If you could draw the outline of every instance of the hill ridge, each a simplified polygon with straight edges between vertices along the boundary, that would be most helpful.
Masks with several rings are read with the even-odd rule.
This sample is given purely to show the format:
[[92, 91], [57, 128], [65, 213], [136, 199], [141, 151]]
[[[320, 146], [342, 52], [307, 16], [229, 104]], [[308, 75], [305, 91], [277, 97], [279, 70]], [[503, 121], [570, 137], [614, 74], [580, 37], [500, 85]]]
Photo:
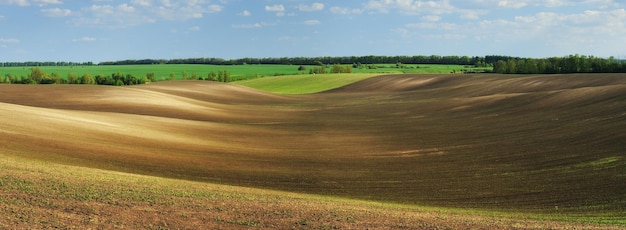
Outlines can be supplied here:
[[130, 87], [76, 86], [34, 86], [0, 85], [2, 108], [0, 143], [9, 154], [67, 164], [183, 179], [393, 202], [450, 207], [526, 210], [532, 212], [546, 212], [558, 205], [560, 211], [569, 213], [618, 212], [626, 206], [625, 185], [626, 160], [622, 156], [626, 125], [626, 77], [618, 74], [598, 75], [560, 75], [538, 76], [490, 75], [399, 75], [376, 77], [322, 93], [299, 95], [279, 95], [237, 86], [191, 81], [169, 82]]

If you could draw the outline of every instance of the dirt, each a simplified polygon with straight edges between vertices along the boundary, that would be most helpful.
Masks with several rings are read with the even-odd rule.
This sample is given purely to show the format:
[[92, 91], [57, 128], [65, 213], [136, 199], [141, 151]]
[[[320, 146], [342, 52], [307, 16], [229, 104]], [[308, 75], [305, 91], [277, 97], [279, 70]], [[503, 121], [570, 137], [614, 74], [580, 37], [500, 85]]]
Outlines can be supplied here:
[[599, 171], [585, 163], [623, 155], [626, 132], [626, 74], [579, 74], [575, 75], [397, 75], [376, 77], [330, 91], [311, 95], [276, 95], [239, 86], [201, 81], [173, 81], [126, 87], [71, 85], [0, 85], [0, 142], [6, 153], [60, 163], [150, 175], [244, 186], [404, 203], [463, 208], [512, 209], [543, 213], [558, 206], [562, 212], [581, 213], [622, 210], [626, 203], [625, 162], [623, 157]]

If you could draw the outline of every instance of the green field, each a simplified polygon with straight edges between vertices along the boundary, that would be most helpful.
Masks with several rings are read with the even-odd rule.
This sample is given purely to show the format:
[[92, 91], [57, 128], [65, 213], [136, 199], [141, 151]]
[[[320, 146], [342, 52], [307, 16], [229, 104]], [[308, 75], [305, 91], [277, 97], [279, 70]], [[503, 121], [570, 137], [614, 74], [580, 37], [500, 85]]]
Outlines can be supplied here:
[[[182, 64], [170, 64], [166, 65], [117, 65], [95, 66], [45, 66], [40, 68], [49, 74], [54, 73], [59, 74], [62, 78], [66, 78], [69, 73], [74, 73], [80, 76], [86, 73], [96, 76], [100, 74], [108, 76], [119, 71], [124, 74], [130, 74], [140, 78], [153, 71], [159, 80], [169, 79], [170, 74], [175, 74], [176, 78], [181, 79], [184, 71], [191, 77], [194, 73], [198, 76], [205, 77], [205, 79], [210, 72], [229, 71], [233, 80], [253, 79], [268, 76], [309, 74], [309, 69], [315, 66], [306, 66], [306, 71], [298, 71], [298, 65], [204, 65]], [[376, 69], [358, 68], [353, 69], [353, 73], [449, 73], [455, 71], [469, 70], [470, 68], [460, 65], [406, 65], [405, 68], [395, 68], [395, 65], [387, 65], [379, 64]], [[4, 77], [7, 73], [17, 76], [28, 76], [32, 67], [0, 67], [0, 76]]]
[[236, 84], [258, 89], [269, 92], [284, 94], [300, 94], [315, 93], [325, 91], [372, 77], [380, 75], [381, 74], [369, 73], [355, 73], [351, 74], [334, 74], [306, 75], [301, 75], [281, 76], [269, 78], [261, 78], [235, 82], [234, 84]]

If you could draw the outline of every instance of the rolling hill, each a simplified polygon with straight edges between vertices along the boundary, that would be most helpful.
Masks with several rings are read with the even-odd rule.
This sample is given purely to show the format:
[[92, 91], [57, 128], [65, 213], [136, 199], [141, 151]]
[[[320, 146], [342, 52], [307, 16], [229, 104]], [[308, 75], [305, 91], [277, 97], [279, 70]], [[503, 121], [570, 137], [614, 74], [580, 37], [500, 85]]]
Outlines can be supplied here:
[[438, 207], [479, 209], [544, 214], [561, 213], [607, 220], [621, 220], [625, 216], [626, 198], [626, 76], [618, 74], [537, 75], [490, 75], [394, 75], [375, 77], [319, 93], [295, 95], [274, 94], [242, 86], [202, 81], [173, 81], [126, 87], [59, 85], [0, 85], [0, 143], [2, 154], [55, 163], [177, 179], [385, 202]]

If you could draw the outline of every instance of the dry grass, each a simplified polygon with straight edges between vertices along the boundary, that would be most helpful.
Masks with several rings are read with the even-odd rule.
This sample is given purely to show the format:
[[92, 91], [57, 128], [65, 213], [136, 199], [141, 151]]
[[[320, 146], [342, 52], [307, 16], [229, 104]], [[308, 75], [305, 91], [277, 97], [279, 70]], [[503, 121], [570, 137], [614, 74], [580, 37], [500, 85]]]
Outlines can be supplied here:
[[[626, 125], [626, 77], [619, 74], [599, 75], [580, 75], [519, 76], [511, 75], [397, 75], [372, 78], [328, 92], [305, 95], [276, 95], [239, 86], [197, 81], [162, 82], [132, 87], [80, 86], [69, 85], [47, 86], [0, 85], [0, 147], [3, 155], [69, 165], [170, 178], [385, 202], [456, 209], [484, 210], [570, 220], [575, 222], [561, 226], [577, 225], [578, 221], [623, 224], [626, 204], [626, 160], [623, 155]], [[314, 210], [324, 210], [339, 201], [332, 201], [319, 208], [304, 208], [306, 218], [327, 220], [328, 215]], [[140, 220], [142, 214], [125, 206], [121, 208], [102, 211], [101, 214], [123, 212]], [[461, 218], [487, 218], [486, 222], [475, 222], [477, 226], [489, 226], [493, 218], [460, 214]], [[423, 222], [445, 227], [448, 221], [437, 222], [434, 217]], [[501, 226], [515, 227], [517, 222], [505, 217]], [[452, 228], [467, 226], [456, 220], [450, 221]], [[240, 200], [233, 200], [231, 206], [242, 205]], [[423, 223], [418, 221], [407, 224], [416, 227]], [[168, 203], [156, 210], [168, 210]], [[358, 219], [373, 219], [369, 214]], [[174, 214], [175, 205], [166, 214]], [[35, 216], [47, 215], [35, 210]], [[256, 221], [271, 217], [261, 215]], [[93, 205], [76, 200], [76, 204]], [[378, 228], [392, 225], [371, 225]], [[263, 221], [261, 226], [273, 227]]]

